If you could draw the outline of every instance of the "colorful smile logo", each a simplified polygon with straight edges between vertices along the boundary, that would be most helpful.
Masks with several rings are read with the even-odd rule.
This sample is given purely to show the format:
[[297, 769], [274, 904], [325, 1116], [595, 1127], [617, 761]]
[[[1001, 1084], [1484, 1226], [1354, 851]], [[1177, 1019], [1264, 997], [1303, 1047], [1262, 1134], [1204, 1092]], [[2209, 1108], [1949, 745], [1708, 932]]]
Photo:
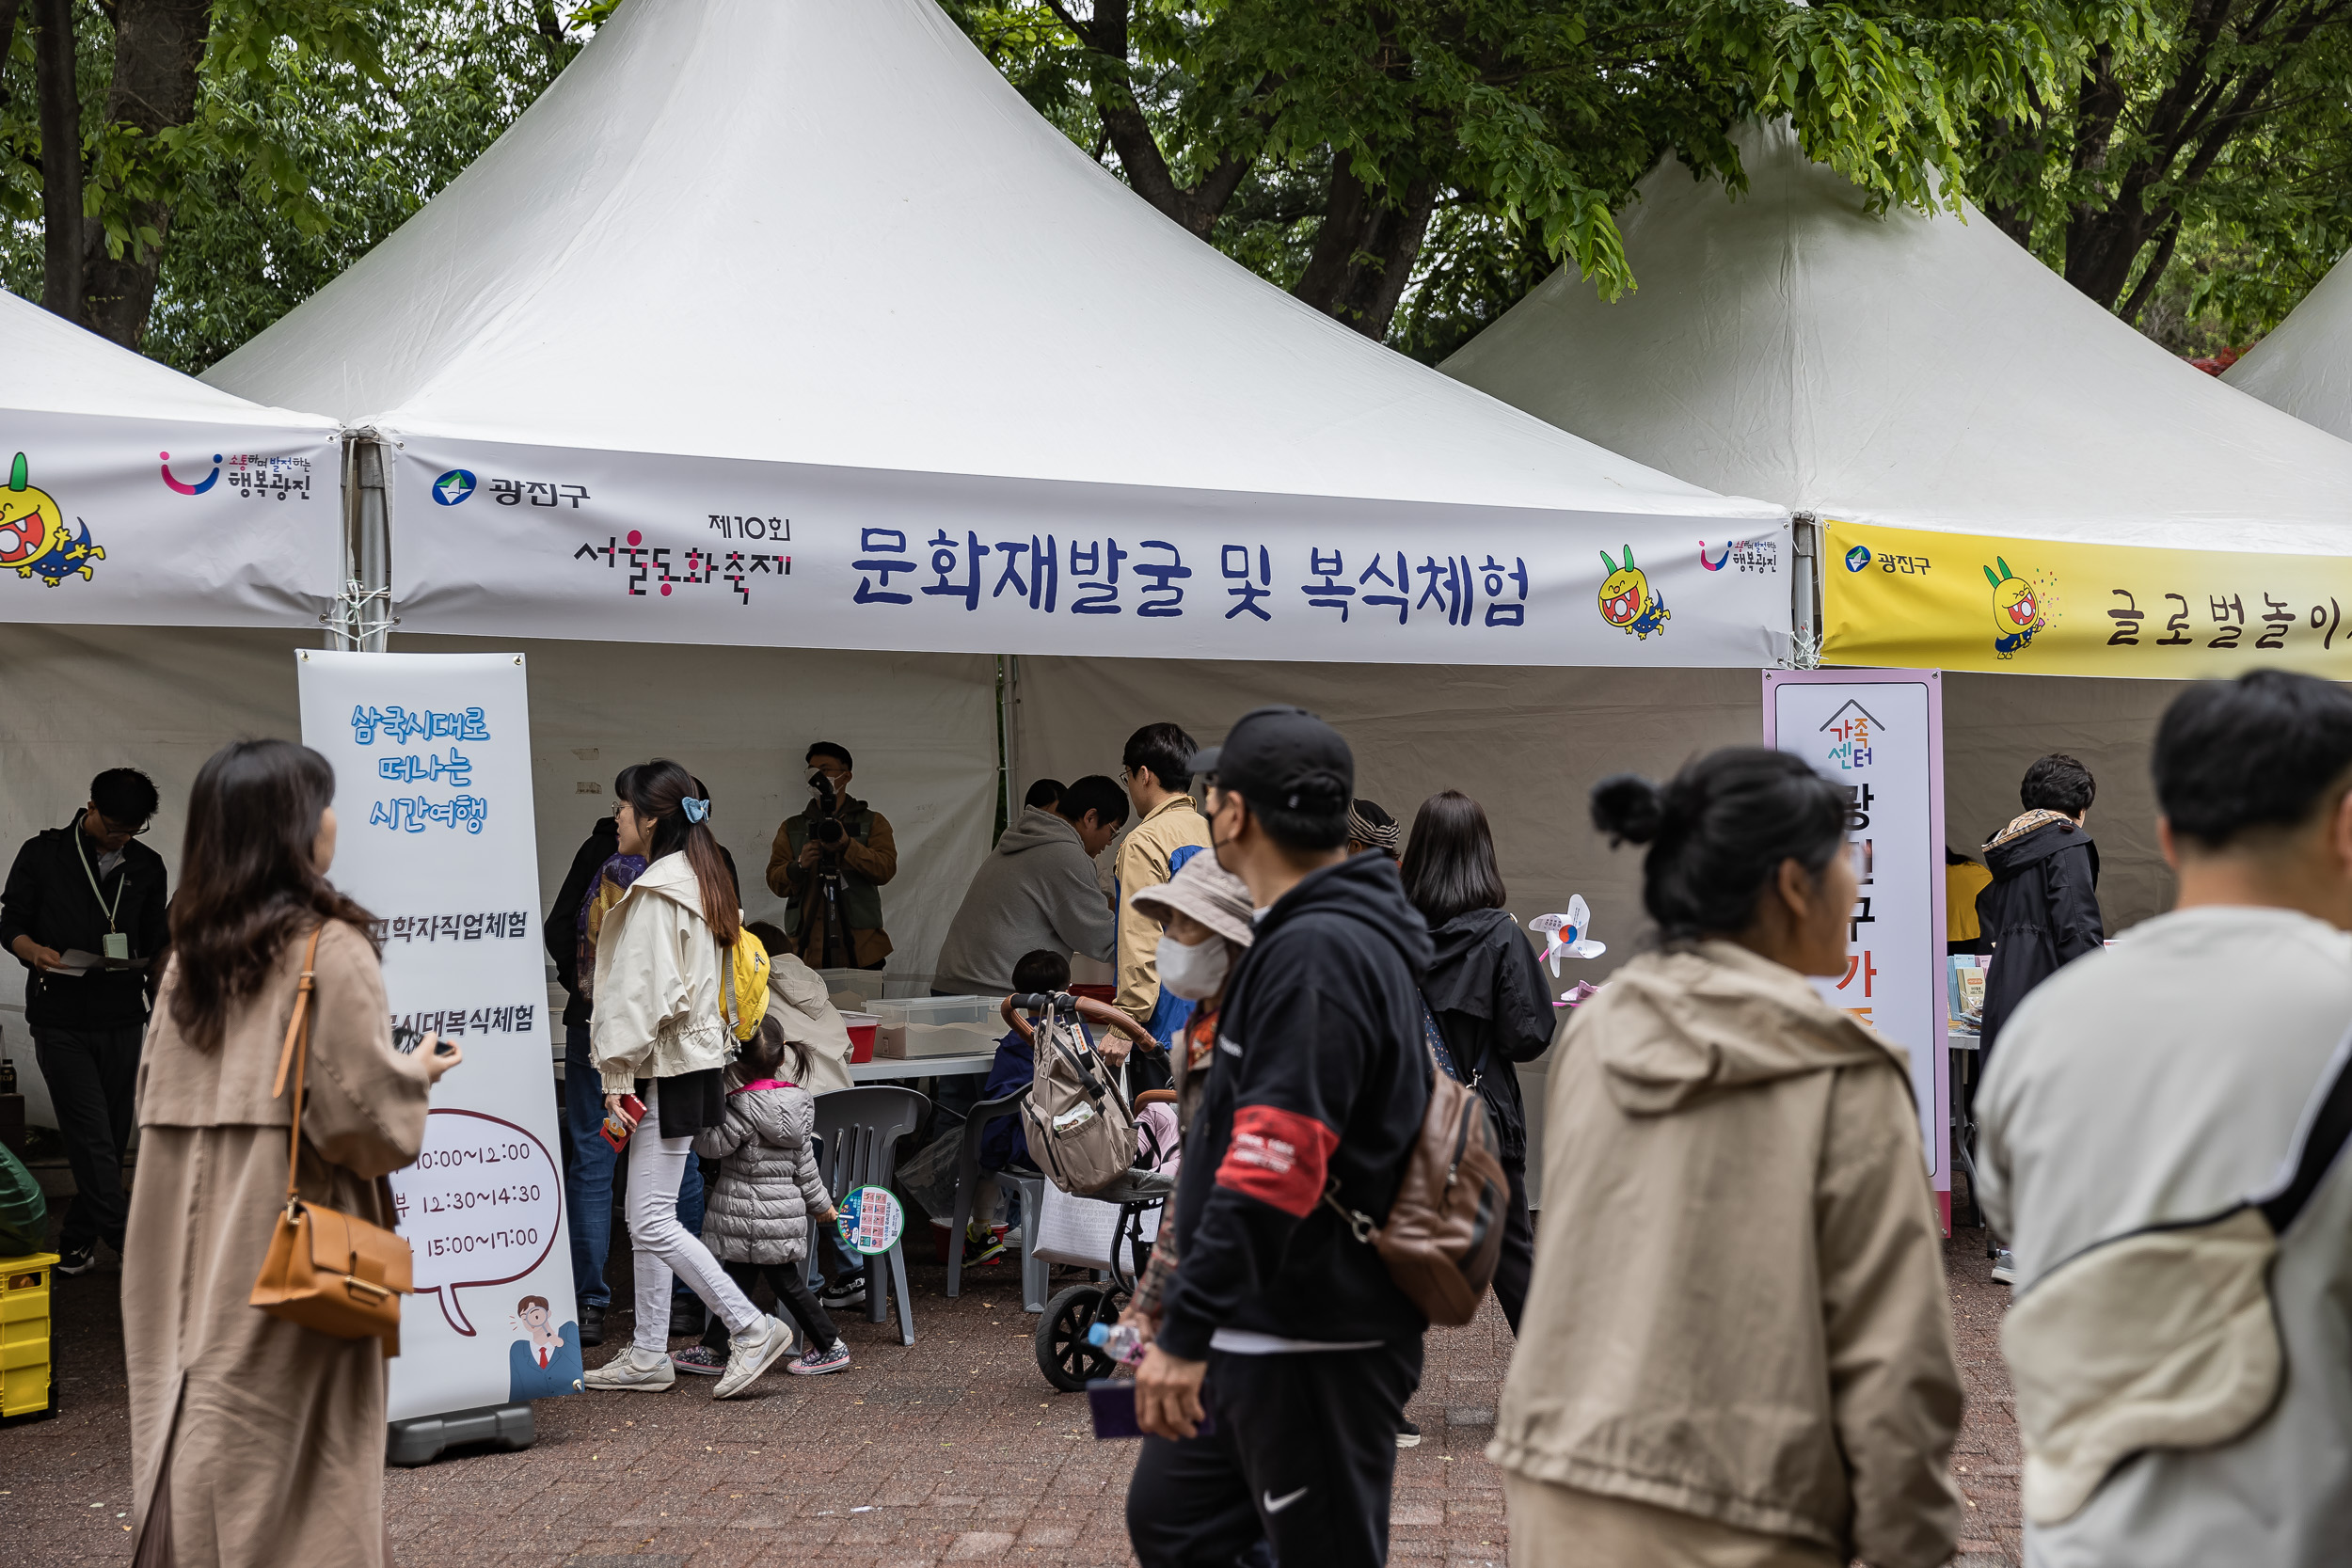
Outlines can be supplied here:
[[1652, 591], [1645, 573], [1635, 566], [1629, 544], [1625, 550], [1623, 565], [1613, 562], [1606, 550], [1600, 552], [1609, 573], [1598, 594], [1598, 606], [1604, 621], [1645, 641], [1654, 632], [1661, 635], [1670, 614], [1661, 598]]
[[1699, 550], [1699, 559], [1703, 568], [1710, 572], [1720, 572], [1729, 560], [1733, 542], [1728, 541], [1710, 560], [1708, 551], [1708, 547], [1702, 539]]
[[105, 550], [91, 544], [87, 525], [83, 523], [78, 539], [70, 535], [57, 504], [50, 495], [30, 485], [26, 454], [19, 452], [14, 455], [6, 488], [0, 490], [0, 566], [13, 566], [21, 579], [40, 576], [48, 587], [56, 587], [62, 578], [77, 573], [86, 582], [93, 577], [91, 562], [105, 559]]
[[455, 506], [465, 501], [474, 493], [476, 486], [476, 476], [470, 471], [460, 468], [446, 472], [434, 482], [432, 489], [433, 498], [437, 504], [444, 506]]
[[193, 484], [183, 483], [173, 474], [169, 466], [171, 455], [167, 450], [158, 453], [162, 463], [161, 475], [166, 485], [174, 492], [185, 496], [200, 496], [211, 490], [219, 479], [222, 455], [217, 453], [212, 456], [212, 470], [200, 481]]
[[1997, 631], [1994, 644], [1999, 657], [2006, 659], [2029, 643], [2035, 635], [2045, 627], [2045, 618], [2041, 597], [2030, 584], [2011, 572], [2005, 560], [1996, 556], [1997, 575], [1993, 565], [1982, 568], [1993, 590], [1993, 620]]
[[1871, 553], [1866, 546], [1856, 545], [1848, 551], [1843, 559], [1850, 573], [1858, 573], [1867, 568], [1872, 558]]

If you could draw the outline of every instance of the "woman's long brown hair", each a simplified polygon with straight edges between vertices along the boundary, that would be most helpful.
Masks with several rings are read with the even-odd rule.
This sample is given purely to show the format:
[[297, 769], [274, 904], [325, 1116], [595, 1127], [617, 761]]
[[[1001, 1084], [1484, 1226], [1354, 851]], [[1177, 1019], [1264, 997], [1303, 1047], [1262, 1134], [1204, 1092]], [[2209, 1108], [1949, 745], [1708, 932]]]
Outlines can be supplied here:
[[682, 801], [700, 793], [702, 786], [679, 763], [657, 758], [623, 775], [615, 784], [633, 811], [652, 826], [652, 838], [647, 853], [648, 863], [674, 852], [683, 852], [696, 876], [703, 916], [723, 946], [733, 947], [740, 931], [739, 893], [707, 821], [688, 822]]
[[179, 889], [169, 907], [169, 923], [176, 978], [169, 1012], [184, 1037], [200, 1050], [217, 1049], [230, 1013], [259, 991], [289, 942], [326, 920], [345, 920], [372, 937], [373, 915], [333, 887], [312, 863], [312, 847], [334, 792], [334, 772], [324, 755], [283, 739], [235, 742], [214, 754], [201, 768], [191, 789]]

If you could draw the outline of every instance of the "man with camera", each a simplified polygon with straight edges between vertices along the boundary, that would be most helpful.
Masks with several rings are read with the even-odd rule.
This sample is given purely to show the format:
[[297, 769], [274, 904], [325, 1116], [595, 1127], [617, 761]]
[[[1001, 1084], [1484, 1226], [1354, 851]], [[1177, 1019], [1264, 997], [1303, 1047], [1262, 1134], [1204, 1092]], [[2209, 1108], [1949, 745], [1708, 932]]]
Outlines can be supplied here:
[[879, 889], [896, 875], [897, 858], [894, 834], [886, 817], [847, 793], [852, 775], [850, 754], [840, 745], [824, 740], [810, 746], [806, 756], [812, 798], [807, 809], [785, 821], [775, 837], [766, 879], [771, 891], [787, 899], [786, 929], [794, 954], [813, 968], [882, 969], [893, 948], [882, 924]]

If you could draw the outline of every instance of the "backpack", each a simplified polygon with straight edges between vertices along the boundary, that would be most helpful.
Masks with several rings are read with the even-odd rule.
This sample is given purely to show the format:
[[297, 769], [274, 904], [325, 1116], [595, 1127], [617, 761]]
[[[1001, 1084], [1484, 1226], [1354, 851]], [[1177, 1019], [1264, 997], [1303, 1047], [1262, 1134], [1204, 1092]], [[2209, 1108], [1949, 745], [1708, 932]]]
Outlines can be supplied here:
[[1496, 1272], [1504, 1235], [1509, 1188], [1492, 1119], [1479, 1093], [1440, 1069], [1431, 1054], [1432, 1083], [1422, 1129], [1411, 1149], [1385, 1226], [1340, 1203], [1335, 1178], [1322, 1200], [1342, 1216], [1358, 1241], [1375, 1246], [1395, 1285], [1438, 1327], [1470, 1323]]
[[1035, 1064], [1031, 1093], [1021, 1108], [1030, 1156], [1059, 1190], [1076, 1196], [1091, 1194], [1127, 1173], [1136, 1161], [1139, 1141], [1133, 1115], [1116, 1087], [1114, 1073], [1084, 1036], [1067, 999], [1036, 1022], [1033, 1039]]
[[762, 942], [747, 930], [740, 930], [733, 947], [721, 947], [721, 983], [723, 1009], [735, 1039], [747, 1042], [754, 1037], [769, 1007], [771, 959]]

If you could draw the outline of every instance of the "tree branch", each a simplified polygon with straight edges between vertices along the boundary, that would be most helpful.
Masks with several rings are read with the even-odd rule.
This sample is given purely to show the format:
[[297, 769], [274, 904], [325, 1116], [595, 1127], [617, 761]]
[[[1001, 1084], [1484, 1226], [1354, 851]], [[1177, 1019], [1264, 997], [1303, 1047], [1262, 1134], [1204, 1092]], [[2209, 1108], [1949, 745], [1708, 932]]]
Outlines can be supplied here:
[[44, 253], [42, 304], [49, 311], [78, 324], [85, 322], [82, 140], [72, 0], [36, 0], [36, 87], [40, 132]]

